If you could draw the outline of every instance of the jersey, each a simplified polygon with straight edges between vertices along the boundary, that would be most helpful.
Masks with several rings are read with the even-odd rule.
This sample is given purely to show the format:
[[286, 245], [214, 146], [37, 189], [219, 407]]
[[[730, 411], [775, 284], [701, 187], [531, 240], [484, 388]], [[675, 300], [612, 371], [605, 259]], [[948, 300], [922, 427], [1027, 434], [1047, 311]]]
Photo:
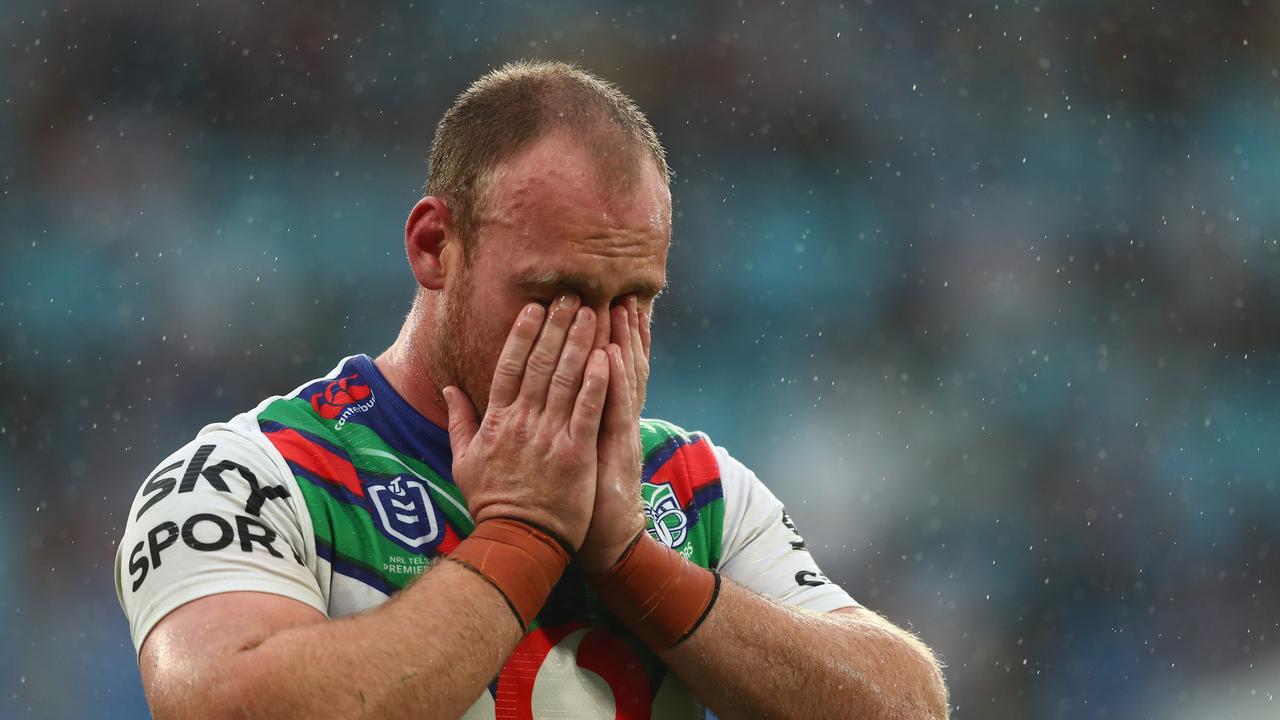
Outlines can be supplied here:
[[[137, 650], [158, 621], [184, 603], [223, 591], [270, 592], [300, 601], [335, 619], [380, 605], [451, 551], [475, 528], [463, 496], [452, 480], [448, 433], [419, 414], [390, 385], [367, 355], [345, 358], [330, 374], [224, 422], [207, 425], [190, 443], [161, 462], [138, 489], [116, 557], [116, 587]], [[749, 470], [706, 436], [659, 420], [640, 421], [644, 458], [640, 488], [648, 533], [689, 560], [784, 603], [819, 612], [859, 605], [821, 573], [778, 499]], [[703, 718], [706, 710], [669, 669], [618, 622], [591, 591], [575, 565], [570, 566], [493, 683], [474, 701], [465, 718]]]

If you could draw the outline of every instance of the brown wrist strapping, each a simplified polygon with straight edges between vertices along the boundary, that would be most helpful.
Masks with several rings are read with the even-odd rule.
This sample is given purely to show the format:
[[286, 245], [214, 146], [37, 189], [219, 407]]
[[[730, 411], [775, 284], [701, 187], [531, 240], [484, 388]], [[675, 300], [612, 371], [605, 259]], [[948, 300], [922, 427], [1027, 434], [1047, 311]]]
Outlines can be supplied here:
[[721, 589], [719, 574], [696, 565], [677, 552], [654, 540], [643, 530], [611, 570], [588, 576], [593, 589], [616, 616], [643, 641], [655, 651], [670, 649], [692, 635], [709, 613]]
[[571, 559], [570, 553], [554, 535], [542, 529], [521, 521], [505, 518], [493, 518], [480, 523], [446, 558], [464, 566], [485, 578], [504, 596], [524, 632], [540, 610]]

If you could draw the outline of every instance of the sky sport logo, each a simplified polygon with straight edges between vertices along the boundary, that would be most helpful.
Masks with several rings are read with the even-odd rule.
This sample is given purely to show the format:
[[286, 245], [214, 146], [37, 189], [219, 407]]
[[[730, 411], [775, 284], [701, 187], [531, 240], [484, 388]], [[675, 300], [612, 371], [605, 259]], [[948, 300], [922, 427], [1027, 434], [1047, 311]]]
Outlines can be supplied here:
[[311, 404], [316, 413], [327, 419], [336, 419], [334, 430], [341, 430], [349, 418], [356, 413], [371, 410], [376, 400], [370, 387], [362, 382], [357, 382], [358, 375], [354, 374], [330, 382], [323, 391], [318, 392], [311, 397]]
[[650, 534], [657, 540], [672, 549], [677, 549], [685, 541], [688, 523], [687, 517], [681, 508], [673, 490], [669, 484], [658, 485], [643, 481], [641, 490], [644, 503], [644, 510]]

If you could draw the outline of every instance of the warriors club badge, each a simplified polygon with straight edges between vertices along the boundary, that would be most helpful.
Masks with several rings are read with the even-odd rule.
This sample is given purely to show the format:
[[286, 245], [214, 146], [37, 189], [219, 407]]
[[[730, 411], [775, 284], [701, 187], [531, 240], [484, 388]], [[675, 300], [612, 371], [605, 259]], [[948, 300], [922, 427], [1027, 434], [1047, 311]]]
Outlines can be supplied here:
[[672, 549], [677, 549], [685, 541], [688, 525], [688, 518], [680, 506], [677, 498], [671, 486], [667, 484], [655, 484], [644, 482], [640, 485], [648, 529], [652, 537]]

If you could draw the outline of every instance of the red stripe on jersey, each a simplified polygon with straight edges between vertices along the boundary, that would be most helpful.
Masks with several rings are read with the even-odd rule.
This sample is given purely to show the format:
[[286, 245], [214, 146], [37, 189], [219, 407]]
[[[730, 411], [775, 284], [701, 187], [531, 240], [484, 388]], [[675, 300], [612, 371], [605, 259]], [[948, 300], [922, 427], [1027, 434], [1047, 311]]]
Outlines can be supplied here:
[[287, 461], [292, 462], [321, 478], [345, 488], [357, 496], [363, 497], [365, 493], [354, 466], [348, 461], [328, 450], [308, 440], [293, 429], [286, 428], [281, 430], [265, 433], [267, 437]]
[[437, 548], [437, 553], [441, 555], [447, 555], [453, 552], [461, 542], [461, 538], [450, 524], [446, 521], [444, 524], [444, 536], [441, 540]]
[[[615, 720], [646, 720], [650, 717], [653, 692], [640, 657], [623, 639], [579, 622], [571, 622], [560, 626], [539, 628], [528, 633], [515, 648], [499, 676], [495, 697], [495, 717], [499, 720], [535, 720], [535, 710], [542, 710], [541, 717], [546, 717], [547, 708], [535, 708], [535, 688], [541, 671], [555, 648], [573, 652], [574, 665], [597, 676], [608, 685], [613, 697]], [[541, 681], [548, 684], [542, 691], [554, 696], [580, 684], [583, 679], [563, 664], [564, 658], [556, 658], [557, 665]], [[566, 639], [577, 632], [583, 633], [575, 645]], [[569, 683], [570, 687], [557, 686], [559, 682]]]
[[584, 637], [578, 649], [577, 660], [578, 666], [599, 676], [607, 682], [612, 692], [615, 706], [615, 720], [649, 720], [651, 716], [653, 691], [638, 655], [619, 638], [601, 630], [593, 630]]
[[513, 651], [499, 674], [495, 697], [495, 717], [499, 720], [534, 720], [532, 709], [533, 690], [539, 669], [553, 647], [570, 630], [567, 626], [553, 630], [556, 634], [553, 639], [545, 628], [539, 628], [526, 634]]
[[686, 508], [690, 506], [694, 494], [702, 488], [720, 480], [718, 465], [712, 447], [704, 438], [698, 437], [694, 441], [679, 447], [667, 461], [653, 474], [651, 482], [655, 484], [671, 484], [681, 507]]

